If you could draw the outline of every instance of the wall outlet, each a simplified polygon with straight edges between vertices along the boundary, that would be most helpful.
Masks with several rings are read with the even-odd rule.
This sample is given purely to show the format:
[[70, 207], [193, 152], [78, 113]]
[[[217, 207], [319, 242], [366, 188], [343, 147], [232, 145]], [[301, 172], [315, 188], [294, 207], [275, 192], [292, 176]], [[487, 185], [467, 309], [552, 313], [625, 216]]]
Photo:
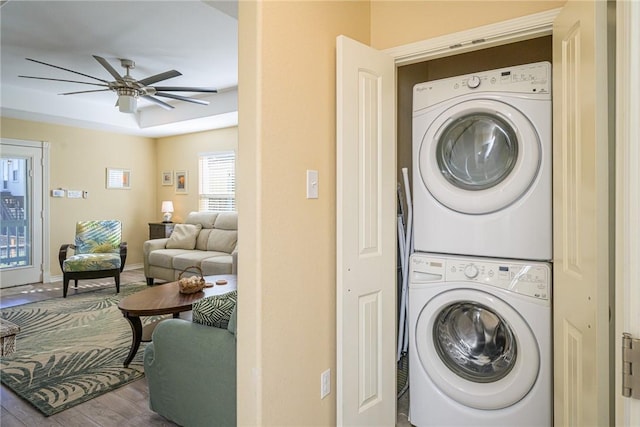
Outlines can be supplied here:
[[321, 375], [321, 399], [325, 398], [326, 396], [330, 394], [331, 388], [331, 374], [330, 369], [325, 370]]

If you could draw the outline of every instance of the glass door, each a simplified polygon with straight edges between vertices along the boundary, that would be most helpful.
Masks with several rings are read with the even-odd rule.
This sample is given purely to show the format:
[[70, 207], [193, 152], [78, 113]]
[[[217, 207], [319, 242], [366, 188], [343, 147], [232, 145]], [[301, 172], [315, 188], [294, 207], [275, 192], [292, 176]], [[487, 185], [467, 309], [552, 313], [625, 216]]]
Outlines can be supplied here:
[[0, 166], [0, 284], [2, 288], [42, 281], [43, 259], [43, 184], [42, 147], [35, 143], [2, 140], [1, 146]]

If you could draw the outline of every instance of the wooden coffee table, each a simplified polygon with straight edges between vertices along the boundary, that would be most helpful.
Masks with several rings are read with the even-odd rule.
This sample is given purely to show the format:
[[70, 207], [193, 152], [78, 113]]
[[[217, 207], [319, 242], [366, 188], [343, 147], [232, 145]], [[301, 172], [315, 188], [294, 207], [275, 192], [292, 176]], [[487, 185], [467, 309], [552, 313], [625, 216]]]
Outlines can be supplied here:
[[129, 353], [124, 363], [124, 367], [128, 367], [138, 350], [141, 342], [151, 340], [151, 334], [157, 323], [142, 327], [141, 316], [152, 316], [170, 314], [175, 318], [179, 318], [179, 313], [191, 310], [193, 303], [205, 297], [227, 293], [237, 289], [237, 275], [214, 275], [204, 277], [207, 283], [215, 284], [216, 280], [227, 280], [227, 284], [214, 286], [192, 294], [180, 294], [178, 282], [173, 282], [156, 285], [144, 290], [128, 296], [121, 300], [118, 307], [130, 324], [133, 334], [132, 345]]

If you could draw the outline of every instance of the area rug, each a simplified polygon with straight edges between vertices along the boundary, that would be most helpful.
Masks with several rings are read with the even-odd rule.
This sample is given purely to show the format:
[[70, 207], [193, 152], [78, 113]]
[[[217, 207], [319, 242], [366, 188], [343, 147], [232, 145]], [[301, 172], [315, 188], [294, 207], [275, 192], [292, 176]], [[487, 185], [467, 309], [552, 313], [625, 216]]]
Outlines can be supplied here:
[[132, 340], [132, 332], [129, 324], [117, 307], [119, 301], [126, 296], [146, 288], [146, 284], [131, 284], [122, 286], [118, 295], [112, 287], [88, 293], [42, 301], [4, 309], [0, 311], [1, 317], [18, 325], [21, 331], [16, 335], [16, 352], [0, 358], [1, 382], [41, 411], [47, 417], [91, 399], [143, 377], [144, 373], [142, 360], [145, 343], [141, 344], [136, 356], [127, 369], [122, 366], [129, 351]]

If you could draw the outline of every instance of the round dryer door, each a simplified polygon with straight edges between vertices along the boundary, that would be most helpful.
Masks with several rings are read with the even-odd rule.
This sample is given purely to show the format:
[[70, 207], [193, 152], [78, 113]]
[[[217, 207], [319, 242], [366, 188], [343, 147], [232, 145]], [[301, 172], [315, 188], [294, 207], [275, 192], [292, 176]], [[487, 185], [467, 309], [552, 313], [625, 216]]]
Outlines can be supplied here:
[[417, 321], [415, 342], [420, 364], [437, 387], [452, 399], [464, 405], [478, 409], [493, 410], [509, 407], [527, 395], [537, 380], [540, 362], [539, 348], [532, 332], [523, 318], [507, 302], [488, 293], [470, 289], [455, 289], [440, 294], [429, 301], [422, 310]]
[[443, 205], [453, 210], [467, 214], [484, 214], [494, 212], [509, 206], [521, 197], [531, 186], [537, 175], [541, 160], [541, 143], [531, 122], [518, 110], [506, 103], [490, 99], [478, 99], [458, 103], [442, 112], [429, 127], [423, 138], [419, 154], [420, 174], [429, 192]]

